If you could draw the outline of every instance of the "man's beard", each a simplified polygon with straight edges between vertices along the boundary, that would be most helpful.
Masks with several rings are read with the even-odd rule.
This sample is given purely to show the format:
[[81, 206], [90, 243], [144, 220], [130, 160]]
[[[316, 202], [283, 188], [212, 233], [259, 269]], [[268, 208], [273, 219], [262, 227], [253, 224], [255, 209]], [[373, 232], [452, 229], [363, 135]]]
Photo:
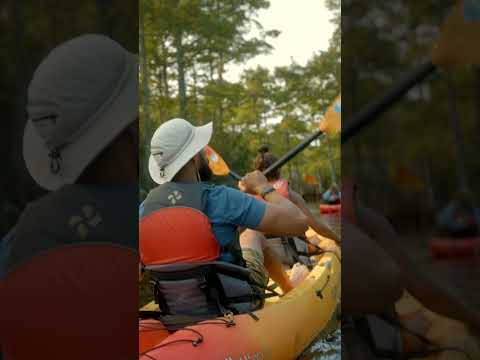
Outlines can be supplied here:
[[201, 163], [200, 166], [198, 170], [199, 178], [200, 176], [200, 181], [205, 182], [211, 181], [211, 180], [213, 177], [213, 173], [209, 166], [208, 167], [208, 162], [202, 155], [201, 159]]

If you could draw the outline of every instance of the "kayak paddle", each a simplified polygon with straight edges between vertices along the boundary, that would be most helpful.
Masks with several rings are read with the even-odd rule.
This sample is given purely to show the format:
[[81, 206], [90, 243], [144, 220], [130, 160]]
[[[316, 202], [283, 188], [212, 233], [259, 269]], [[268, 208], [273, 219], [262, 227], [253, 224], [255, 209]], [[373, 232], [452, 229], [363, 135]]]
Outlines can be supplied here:
[[342, 130], [341, 143], [343, 144], [356, 134], [376, 117], [384, 112], [396, 102], [402, 98], [410, 89], [436, 71], [438, 67], [447, 67], [462, 64], [480, 64], [480, 51], [478, 45], [478, 35], [480, 28], [480, 5], [478, 1], [468, 0], [461, 0], [455, 5], [441, 28], [439, 37], [431, 52], [431, 59], [414, 70], [404, 78], [395, 86], [388, 91], [379, 99], [368, 104], [352, 117]]
[[[235, 172], [231, 170], [223, 159], [214, 149], [207, 145], [205, 148], [205, 153], [209, 162], [209, 166], [215, 176], [225, 176], [229, 175], [235, 180], [239, 181], [243, 178]], [[299, 239], [302, 241], [312, 246], [318, 250], [324, 252], [329, 252], [322, 249], [317, 245], [313, 243], [306, 239]], [[263, 173], [265, 174], [265, 170]]]
[[319, 129], [313, 134], [288, 152], [265, 170], [262, 172], [267, 176], [268, 174], [282, 166], [308, 146], [312, 142], [318, 138], [323, 134], [335, 134], [341, 131], [341, 95], [339, 95], [330, 106], [324, 116], [320, 123]]
[[237, 173], [230, 169], [226, 163], [223, 159], [214, 149], [207, 145], [205, 148], [205, 153], [208, 160], [208, 164], [214, 175], [219, 176], [225, 176], [229, 175], [234, 179], [238, 181], [242, 179]]
[[[339, 95], [329, 107], [320, 123], [319, 129], [313, 134], [299, 144], [279, 159], [262, 173], [266, 176], [273, 171], [282, 166], [308, 146], [312, 142], [323, 134], [337, 134], [341, 129], [341, 95]], [[230, 169], [226, 163], [214, 149], [209, 146], [205, 146], [205, 151], [209, 164], [209, 166], [215, 176], [230, 176], [236, 180], [241, 180], [241, 177], [236, 173]]]

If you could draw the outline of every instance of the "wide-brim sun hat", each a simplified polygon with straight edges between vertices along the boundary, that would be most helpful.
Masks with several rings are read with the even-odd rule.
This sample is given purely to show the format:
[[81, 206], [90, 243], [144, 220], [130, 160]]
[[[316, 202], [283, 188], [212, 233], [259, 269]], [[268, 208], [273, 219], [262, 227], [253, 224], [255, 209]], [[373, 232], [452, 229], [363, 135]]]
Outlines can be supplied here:
[[24, 133], [23, 154], [28, 171], [36, 182], [42, 187], [48, 190], [55, 190], [66, 184], [75, 183], [86, 168], [115, 138], [138, 118], [138, 72], [137, 57], [106, 36], [93, 34], [88, 34], [73, 39], [55, 48], [39, 66], [35, 72], [29, 88], [28, 97], [28, 118]]
[[213, 127], [211, 122], [203, 126], [195, 127], [187, 121], [179, 118], [175, 118], [164, 123], [155, 131], [150, 144], [149, 173], [154, 182], [158, 184], [163, 184], [172, 180], [177, 173], [197, 154], [208, 145], [212, 136]]

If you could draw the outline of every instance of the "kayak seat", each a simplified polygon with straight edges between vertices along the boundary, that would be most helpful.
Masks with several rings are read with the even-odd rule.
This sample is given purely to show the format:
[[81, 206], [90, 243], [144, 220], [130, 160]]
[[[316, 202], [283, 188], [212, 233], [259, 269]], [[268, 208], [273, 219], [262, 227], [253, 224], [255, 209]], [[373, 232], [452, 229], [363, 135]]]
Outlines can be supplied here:
[[263, 304], [263, 293], [251, 283], [250, 270], [246, 268], [218, 260], [220, 253], [220, 247], [213, 234], [208, 218], [201, 212], [193, 208], [179, 207], [168, 207], [151, 213], [139, 221], [139, 242], [141, 262], [150, 275], [155, 301], [159, 306], [159, 319], [168, 330], [174, 331], [193, 323], [218, 317], [230, 312], [237, 314], [258, 310]]

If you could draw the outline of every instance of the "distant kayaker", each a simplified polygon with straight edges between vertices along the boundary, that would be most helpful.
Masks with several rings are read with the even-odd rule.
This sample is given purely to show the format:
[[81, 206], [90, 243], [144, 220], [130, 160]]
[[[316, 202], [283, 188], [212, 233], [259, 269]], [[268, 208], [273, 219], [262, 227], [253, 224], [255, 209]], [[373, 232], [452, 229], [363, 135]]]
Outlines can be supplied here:
[[331, 185], [331, 187], [322, 195], [322, 199], [328, 204], [332, 205], [336, 204], [339, 204], [341, 199], [341, 194], [339, 190], [337, 185], [335, 183]]
[[469, 237], [478, 235], [479, 230], [474, 207], [471, 201], [472, 196], [468, 192], [460, 191], [455, 196], [451, 202], [444, 208], [440, 212], [437, 217], [436, 225], [440, 235], [457, 238], [458, 237]]
[[[314, 216], [308, 207], [307, 204], [301, 195], [293, 190], [287, 180], [281, 177], [281, 173], [280, 169], [278, 169], [268, 174], [267, 178], [269, 182], [280, 194], [288, 199], [292, 202], [304, 213], [308, 220], [308, 225], [320, 235], [336, 241], [340, 241], [339, 235], [332, 231], [328, 225], [320, 218]], [[269, 147], [265, 145], [259, 148], [258, 153], [254, 161], [255, 170], [261, 171], [265, 170], [278, 160], [274, 154], [270, 152]]]
[[[270, 250], [262, 233], [267, 233], [281, 236], [294, 235], [303, 235], [307, 229], [308, 219], [301, 210], [277, 191], [260, 171], [255, 171], [248, 174], [239, 182], [240, 191], [229, 187], [212, 185], [206, 183], [211, 179], [212, 174], [203, 150], [212, 137], [212, 123], [197, 128], [185, 120], [176, 118], [162, 124], [155, 132], [151, 141], [151, 155], [149, 163], [149, 171], [152, 179], [159, 185], [150, 192], [140, 208], [140, 215], [168, 207], [188, 207], [197, 209], [208, 217], [214, 236], [221, 248], [219, 260], [239, 265], [244, 265], [252, 271], [252, 281], [266, 287], [270, 276], [286, 293], [294, 287], [274, 252]], [[265, 201], [261, 201], [247, 194], [259, 195]], [[192, 229], [192, 243], [195, 243], [195, 233]], [[177, 226], [188, 226], [187, 218], [184, 223]], [[240, 235], [239, 228], [245, 228]], [[299, 272], [307, 269], [298, 268]], [[292, 278], [296, 277], [293, 270]]]

